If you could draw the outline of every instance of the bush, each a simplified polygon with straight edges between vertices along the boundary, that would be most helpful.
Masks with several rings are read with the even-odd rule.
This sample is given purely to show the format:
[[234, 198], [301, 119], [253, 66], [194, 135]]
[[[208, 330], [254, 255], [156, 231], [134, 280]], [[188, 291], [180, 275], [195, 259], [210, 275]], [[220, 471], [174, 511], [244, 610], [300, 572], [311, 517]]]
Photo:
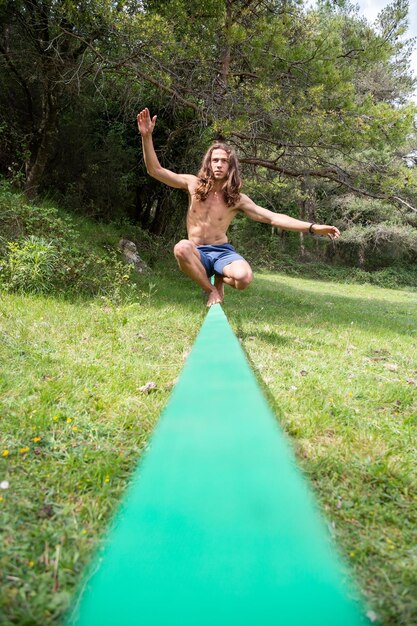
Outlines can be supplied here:
[[334, 197], [331, 201], [331, 205], [334, 212], [338, 219], [348, 228], [354, 225], [362, 225], [364, 226], [383, 222], [392, 221], [396, 218], [401, 222], [401, 215], [393, 205], [380, 199], [370, 198], [348, 194]]
[[367, 269], [379, 269], [400, 261], [415, 261], [417, 257], [417, 230], [411, 226], [384, 223], [367, 226], [356, 225], [342, 233], [339, 243], [338, 256], [344, 261], [356, 264]]
[[40, 206], [28, 204], [23, 196], [10, 191], [6, 183], [0, 183], [0, 253], [7, 254], [7, 242], [22, 242], [34, 237], [40, 240], [47, 241], [54, 244], [58, 251], [62, 245], [71, 245], [77, 241], [78, 235], [73, 221], [68, 215], [61, 215], [57, 208], [45, 204]]
[[5, 183], [0, 183], [0, 281], [0, 286], [6, 290], [36, 293], [66, 292], [90, 295], [103, 295], [114, 301], [120, 299], [136, 288], [132, 281], [135, 269], [123, 261], [117, 247], [120, 234], [114, 229], [111, 235], [111, 242], [100, 241], [95, 230], [95, 241], [91, 235], [92, 226], [84, 220], [81, 225], [88, 234], [76, 228], [76, 221], [68, 216], [60, 214], [56, 207], [28, 205], [23, 197], [11, 192]]
[[18, 242], [9, 242], [6, 244], [8, 252], [3, 269], [3, 277], [2, 281], [8, 289], [15, 291], [21, 291], [35, 293], [44, 293], [48, 291], [53, 287], [58, 261], [57, 249], [52, 242], [48, 242], [44, 239], [35, 236], [31, 236]]
[[101, 255], [94, 251], [73, 250], [65, 259], [65, 290], [75, 293], [83, 293], [87, 295], [101, 295], [116, 303], [120, 301], [130, 292], [136, 288], [132, 281], [134, 270], [133, 265], [127, 264], [122, 260], [120, 254], [114, 250], [107, 250]]

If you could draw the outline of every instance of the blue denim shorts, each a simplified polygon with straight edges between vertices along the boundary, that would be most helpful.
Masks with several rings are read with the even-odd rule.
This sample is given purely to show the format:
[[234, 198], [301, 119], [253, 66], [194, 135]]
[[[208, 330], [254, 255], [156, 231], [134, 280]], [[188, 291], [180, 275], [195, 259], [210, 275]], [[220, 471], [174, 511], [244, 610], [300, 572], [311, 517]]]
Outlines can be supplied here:
[[225, 244], [197, 246], [200, 255], [200, 259], [204, 267], [209, 278], [214, 274], [222, 275], [224, 267], [232, 262], [245, 259], [235, 251], [235, 249], [231, 244], [225, 243]]

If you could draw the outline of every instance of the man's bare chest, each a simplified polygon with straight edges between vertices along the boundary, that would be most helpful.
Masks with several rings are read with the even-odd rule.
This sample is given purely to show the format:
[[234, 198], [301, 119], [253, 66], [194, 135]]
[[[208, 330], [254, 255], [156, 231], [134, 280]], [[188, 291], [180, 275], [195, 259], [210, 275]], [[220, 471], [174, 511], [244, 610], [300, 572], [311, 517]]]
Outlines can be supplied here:
[[194, 198], [191, 201], [189, 209], [189, 219], [194, 222], [198, 222], [202, 221], [208, 223], [215, 223], [230, 222], [234, 215], [234, 211], [227, 206], [222, 198], [213, 197], [209, 197], [204, 201], [199, 201]]

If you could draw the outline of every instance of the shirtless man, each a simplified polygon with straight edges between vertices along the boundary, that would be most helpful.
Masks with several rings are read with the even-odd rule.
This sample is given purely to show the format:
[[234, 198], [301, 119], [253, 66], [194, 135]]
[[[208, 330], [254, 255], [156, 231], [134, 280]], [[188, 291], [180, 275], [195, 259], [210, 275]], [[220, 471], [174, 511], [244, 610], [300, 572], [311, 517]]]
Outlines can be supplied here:
[[[207, 307], [222, 302], [224, 297], [224, 283], [238, 289], [244, 289], [251, 283], [253, 276], [250, 265], [228, 242], [226, 232], [235, 215], [240, 211], [252, 219], [282, 229], [338, 238], [340, 233], [336, 227], [301, 221], [286, 215], [273, 212], [257, 205], [246, 195], [239, 192], [242, 184], [239, 173], [238, 160], [232, 148], [222, 142], [215, 142], [209, 149], [205, 156], [200, 170], [197, 176], [186, 174], [177, 174], [161, 166], [154, 149], [152, 136], [157, 116], [151, 117], [149, 111], [146, 107], [137, 116], [138, 127], [141, 135], [145, 165], [149, 174], [158, 180], [172, 187], [187, 190], [189, 197], [189, 206], [187, 216], [187, 229], [188, 239], [181, 240], [174, 246], [174, 254], [180, 269], [200, 286], [208, 294]], [[209, 280], [214, 275], [214, 286]]]

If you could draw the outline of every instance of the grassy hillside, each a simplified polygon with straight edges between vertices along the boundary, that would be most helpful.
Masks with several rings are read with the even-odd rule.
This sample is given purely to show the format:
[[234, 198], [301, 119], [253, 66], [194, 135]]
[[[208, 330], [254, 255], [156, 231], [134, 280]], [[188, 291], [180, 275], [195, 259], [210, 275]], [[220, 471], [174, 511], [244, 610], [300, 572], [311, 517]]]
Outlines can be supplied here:
[[[0, 568], [0, 625], [57, 625], [101, 533], [119, 501], [130, 474], [147, 443], [206, 313], [198, 288], [177, 272], [173, 262], [164, 257], [150, 275], [136, 277], [123, 266], [116, 252], [118, 238], [126, 234], [124, 228], [100, 226], [84, 221], [69, 221], [72, 231], [69, 244], [60, 236], [63, 250], [78, 242], [76, 255], [70, 259], [89, 260], [87, 276], [56, 283], [54, 275], [38, 293], [4, 280], [0, 310], [0, 483], [0, 525], [3, 535]], [[385, 625], [411, 625], [417, 622], [416, 484], [417, 376], [417, 291], [410, 289], [399, 290], [261, 273], [247, 292], [226, 291], [225, 311], [283, 428], [291, 439], [300, 464], [308, 476], [345, 558], [351, 563], [369, 603], [370, 616]], [[59, 252], [58, 236], [46, 233]], [[42, 222], [34, 235], [42, 237]], [[29, 227], [19, 237], [30, 237]]]

